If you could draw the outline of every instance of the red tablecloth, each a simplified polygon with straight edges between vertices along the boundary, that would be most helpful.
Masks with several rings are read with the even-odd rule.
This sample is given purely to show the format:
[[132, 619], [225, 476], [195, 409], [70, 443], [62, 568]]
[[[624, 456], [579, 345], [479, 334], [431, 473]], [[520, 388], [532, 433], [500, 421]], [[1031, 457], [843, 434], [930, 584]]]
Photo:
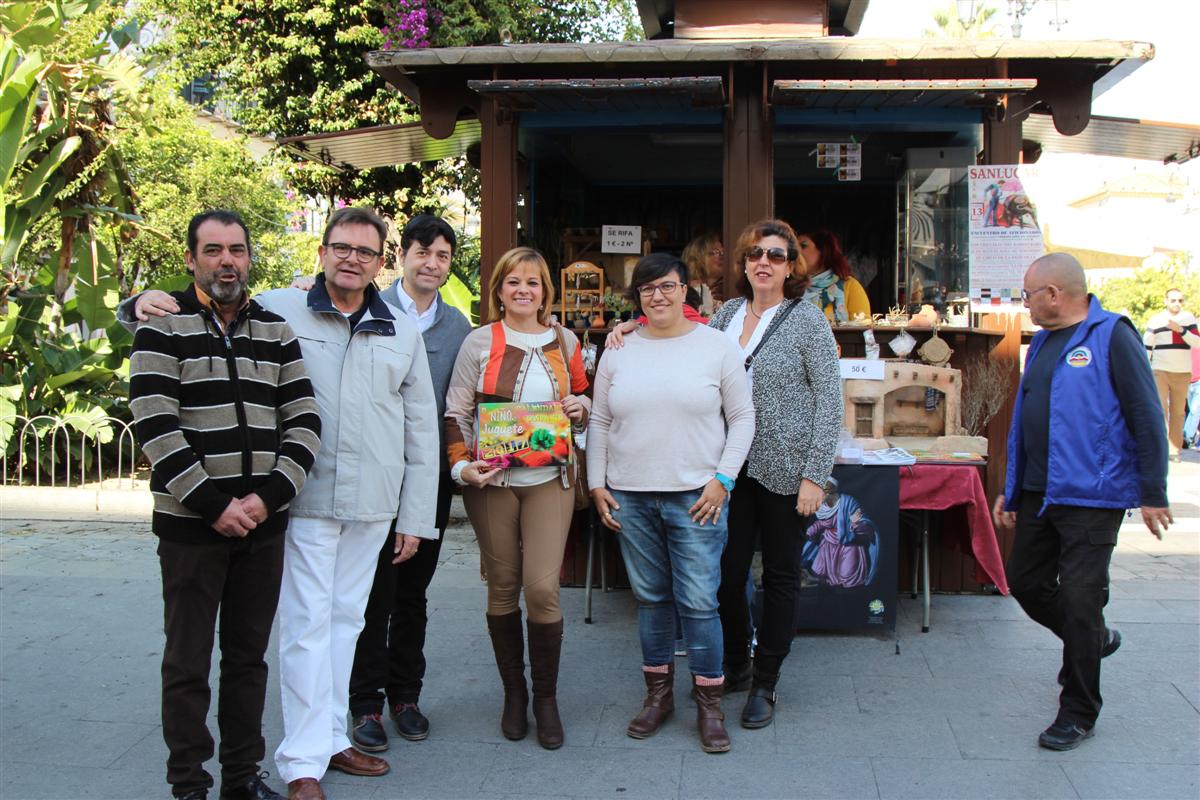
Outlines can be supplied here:
[[900, 467], [900, 507], [904, 509], [927, 510], [943, 510], [965, 504], [972, 551], [976, 562], [976, 580], [980, 583], [993, 583], [1006, 596], [1009, 592], [1001, 555], [987, 500], [977, 467], [969, 464], [957, 465], [918, 464]]

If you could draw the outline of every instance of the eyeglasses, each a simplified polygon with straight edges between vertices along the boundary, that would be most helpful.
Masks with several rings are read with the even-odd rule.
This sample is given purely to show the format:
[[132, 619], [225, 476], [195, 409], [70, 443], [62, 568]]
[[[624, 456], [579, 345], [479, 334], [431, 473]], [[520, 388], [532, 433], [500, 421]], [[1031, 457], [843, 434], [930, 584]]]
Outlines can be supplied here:
[[382, 253], [366, 247], [355, 247], [345, 243], [335, 242], [328, 245], [329, 248], [338, 259], [348, 259], [352, 253], [359, 262], [369, 262], [379, 257]]
[[1031, 297], [1047, 289], [1052, 288], [1052, 285], [1048, 284], [1046, 285], [1031, 291], [1023, 289], [1021, 291], [1021, 297], [1023, 302], [1027, 303]]
[[645, 299], [652, 298], [656, 290], [661, 292], [665, 297], [673, 294], [682, 284], [674, 281], [665, 281], [657, 284], [648, 284], [640, 286], [637, 290], [640, 296]]
[[709, 250], [707, 254], [712, 257], [725, 257], [725, 250], [720, 248]]
[[755, 246], [748, 249], [746, 253], [746, 260], [752, 262], [758, 262], [765, 254], [770, 264], [778, 266], [787, 263], [790, 259], [790, 253], [782, 248], [770, 248], [765, 250], [761, 247]]

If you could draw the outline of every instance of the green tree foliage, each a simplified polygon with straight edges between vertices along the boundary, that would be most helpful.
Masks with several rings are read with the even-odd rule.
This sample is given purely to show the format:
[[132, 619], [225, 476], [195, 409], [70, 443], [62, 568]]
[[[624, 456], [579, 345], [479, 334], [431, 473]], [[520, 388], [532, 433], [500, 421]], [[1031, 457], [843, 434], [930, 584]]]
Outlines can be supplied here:
[[[123, 19], [119, 7], [97, 0], [76, 2], [8, 3], [0, 7], [0, 199], [4, 211], [0, 228], [0, 421], [0, 448], [10, 452], [13, 415], [65, 414], [106, 440], [113, 432], [98, 422], [114, 400], [113, 388], [120, 385], [123, 359], [116, 348], [129, 337], [115, 325], [113, 310], [120, 285], [119, 264], [112, 242], [122, 242], [137, 234], [134, 194], [116, 145], [115, 107], [119, 105], [125, 118], [136, 122], [146, 110], [140, 99], [141, 69], [124, 52], [137, 35], [137, 26]], [[108, 328], [111, 338], [95, 335]]]
[[148, 124], [130, 130], [119, 143], [133, 185], [137, 187], [140, 213], [155, 235], [144, 235], [129, 243], [121, 253], [131, 286], [139, 287], [160, 284], [186, 274], [183, 258], [188, 222], [194, 214], [209, 208], [227, 208], [239, 212], [251, 227], [253, 260], [251, 279], [255, 286], [269, 288], [288, 284], [295, 269], [307, 270], [315, 262], [318, 237], [288, 231], [301, 206], [293, 191], [285, 189], [284, 170], [270, 159], [261, 164], [253, 157], [245, 142], [239, 138], [217, 139], [209, 129], [196, 123], [196, 110], [179, 98], [170, 82], [162, 82], [150, 88], [154, 113]]
[[992, 38], [1004, 35], [998, 21], [993, 19], [998, 12], [996, 8], [980, 3], [974, 21], [965, 28], [959, 18], [956, 4], [952, 2], [944, 7], [932, 11], [933, 28], [926, 28], [923, 32], [924, 38], [952, 38], [956, 39], [973, 38]]
[[[365, 54], [391, 43], [383, 31], [397, 24], [398, 3], [381, 0], [142, 0], [145, 14], [168, 20], [170, 32], [155, 50], [174, 59], [191, 79], [215, 76], [219, 108], [252, 132], [283, 137], [416, 121], [416, 109], [366, 65]], [[575, 41], [629, 38], [637, 29], [632, 0], [430, 0], [430, 10], [438, 20], [423, 43], [446, 47], [500, 42], [500, 30], [508, 30], [516, 41]], [[471, 200], [479, 178], [462, 159], [435, 164], [414, 164], [360, 171], [340, 171], [309, 163], [293, 164], [288, 173], [289, 182], [306, 195], [366, 204], [397, 218], [436, 209], [439, 194], [462, 188]]]
[[[1164, 300], [1168, 290], [1180, 289], [1187, 300], [1194, 302], [1200, 295], [1200, 272], [1190, 265], [1190, 254], [1177, 254], [1161, 267], [1149, 267], [1138, 270], [1130, 277], [1109, 280], [1091, 289], [1106, 309], [1128, 315], [1140, 332], [1144, 331], [1148, 319], [1165, 308]], [[1190, 308], [1195, 313], [1196, 307]]]

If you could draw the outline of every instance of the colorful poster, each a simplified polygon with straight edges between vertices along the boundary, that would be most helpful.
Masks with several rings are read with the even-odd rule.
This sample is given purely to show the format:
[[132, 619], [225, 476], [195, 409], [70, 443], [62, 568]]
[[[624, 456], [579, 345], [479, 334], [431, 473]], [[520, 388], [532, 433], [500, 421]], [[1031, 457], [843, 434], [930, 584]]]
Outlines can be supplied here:
[[894, 630], [897, 614], [899, 471], [896, 466], [863, 466], [837, 464], [825, 486], [825, 498], [815, 515], [801, 521], [801, 537], [798, 555], [798, 585], [796, 601], [796, 629], [843, 629], [878, 626]]
[[838, 181], [861, 181], [862, 145], [857, 142], [826, 142], [819, 143], [814, 151], [818, 168], [834, 169]]
[[995, 310], [996, 306], [1022, 307], [1020, 292], [1024, 274], [1030, 263], [1044, 254], [1044, 243], [1036, 206], [1026, 187], [1026, 180], [1036, 177], [1038, 167], [1031, 165], [977, 165], [968, 167], [969, 199], [969, 296], [974, 307], [988, 307], [978, 310]]
[[571, 424], [559, 402], [515, 403], [479, 403], [477, 411], [477, 458], [503, 468], [539, 467], [554, 466], [572, 463], [573, 451]]

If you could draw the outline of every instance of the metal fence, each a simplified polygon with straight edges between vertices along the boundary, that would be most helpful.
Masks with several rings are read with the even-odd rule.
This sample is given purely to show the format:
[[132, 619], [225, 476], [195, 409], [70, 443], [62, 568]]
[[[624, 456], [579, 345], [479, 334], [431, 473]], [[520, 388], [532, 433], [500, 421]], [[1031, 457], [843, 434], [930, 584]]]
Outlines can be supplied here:
[[92, 480], [101, 485], [108, 479], [111, 488], [134, 488], [135, 472], [140, 453], [135, 441], [131, 423], [114, 417], [60, 416], [41, 415], [30, 418], [18, 415], [0, 416], [0, 430], [11, 430], [0, 471], [0, 485], [59, 486], [83, 486]]

